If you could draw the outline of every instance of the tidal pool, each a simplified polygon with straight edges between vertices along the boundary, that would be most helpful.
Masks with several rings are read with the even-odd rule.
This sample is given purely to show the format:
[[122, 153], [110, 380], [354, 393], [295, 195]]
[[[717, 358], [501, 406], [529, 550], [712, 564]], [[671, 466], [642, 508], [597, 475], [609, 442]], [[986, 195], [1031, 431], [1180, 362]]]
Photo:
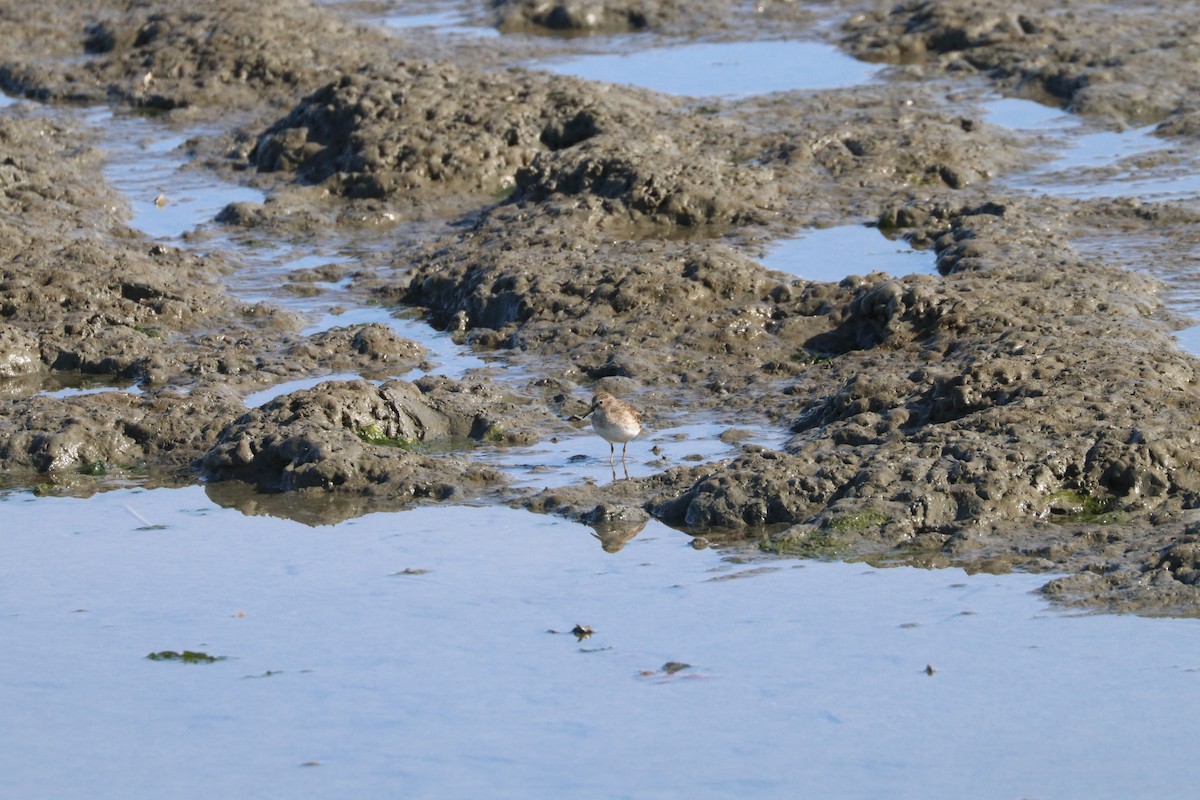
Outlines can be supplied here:
[[183, 149], [188, 138], [186, 134], [172, 134], [142, 117], [116, 114], [105, 107], [88, 114], [85, 121], [103, 129], [106, 140], [103, 146], [107, 157], [103, 177], [123, 192], [133, 213], [129, 225], [154, 239], [174, 238], [191, 231], [200, 223], [210, 222], [223, 207], [232, 202], [261, 202], [265, 195], [259, 190], [220, 181], [207, 171], [182, 169], [188, 159]]
[[389, 14], [376, 19], [377, 24], [409, 33], [416, 33], [424, 29], [435, 29], [439, 35], [463, 35], [483, 37], [495, 37], [500, 35], [496, 29], [471, 24], [466, 13], [461, 10], [442, 10], [437, 12], [408, 14]]
[[628, 52], [594, 54], [539, 62], [531, 66], [585, 79], [638, 86], [670, 94], [698, 97], [718, 96], [739, 97], [800, 89], [813, 90], [850, 86], [871, 80], [880, 68], [851, 58], [832, 46], [817, 42], [789, 41], [702, 42], [645, 48], [639, 38]]
[[889, 239], [876, 229], [861, 225], [844, 225], [806, 231], [793, 238], [773, 242], [761, 262], [765, 268], [786, 272], [811, 281], [838, 282], [852, 274], [864, 275], [876, 270], [898, 278], [912, 273], [937, 274], [935, 253], [932, 249], [914, 250], [906, 241]]
[[[117, 490], [81, 499], [4, 494], [0, 599], [0, 707], [0, 793], [13, 797], [146, 798], [203, 791], [225, 797], [718, 797], [961, 798], [1171, 796], [1200, 778], [1190, 739], [1200, 672], [1198, 621], [1064, 615], [1031, 593], [1046, 576], [999, 576], [784, 559], [748, 561], [717, 549], [694, 550], [689, 537], [652, 522], [637, 537], [608, 553], [586, 527], [504, 508], [425, 507], [317, 528], [216, 506], [198, 486], [184, 489]], [[199, 663], [148, 659], [149, 654], [189, 651], [221, 659]], [[578, 624], [594, 631], [581, 641], [569, 632]]]
[[1119, 129], [1102, 125], [1032, 101], [1014, 98], [992, 98], [983, 103], [984, 119], [990, 123], [1039, 134], [1051, 155], [1045, 163], [1028, 172], [1002, 179], [1002, 183], [1017, 188], [1076, 198], [1131, 197], [1155, 201], [1193, 199], [1200, 194], [1200, 179], [1195, 168], [1195, 154], [1177, 142], [1154, 135], [1155, 125]]

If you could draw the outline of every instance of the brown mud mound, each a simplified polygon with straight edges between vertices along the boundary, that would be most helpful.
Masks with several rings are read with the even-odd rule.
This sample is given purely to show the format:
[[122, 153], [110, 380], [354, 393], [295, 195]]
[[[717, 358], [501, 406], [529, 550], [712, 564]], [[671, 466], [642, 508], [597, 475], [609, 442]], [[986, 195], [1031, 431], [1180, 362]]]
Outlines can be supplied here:
[[538, 33], [569, 36], [650, 31], [663, 34], [693, 37], [704, 35], [743, 38], [749, 24], [757, 34], [778, 36], [807, 30], [818, 14], [830, 14], [830, 9], [812, 7], [790, 0], [707, 0], [703, 4], [678, 0], [491, 0], [498, 29], [504, 33]]
[[659, 26], [664, 18], [677, 15], [681, 10], [678, 2], [661, 2], [657, 0], [610, 1], [600, 0], [564, 0], [560, 2], [541, 0], [492, 0], [497, 14], [497, 27], [504, 33], [547, 31], [581, 33], [609, 33], [639, 31]]
[[425, 378], [416, 383], [389, 381], [380, 386], [360, 381], [328, 383], [280, 397], [242, 416], [221, 433], [219, 441], [201, 460], [202, 475], [209, 481], [239, 480], [269, 491], [313, 490], [384, 496], [398, 503], [420, 498], [445, 499], [469, 495], [502, 485], [506, 481], [501, 473], [449, 455], [433, 455], [437, 450], [470, 449], [470, 442], [529, 443], [537, 438], [536, 431], [550, 424], [549, 413], [477, 383], [461, 383], [442, 378]]
[[842, 323], [837, 309], [846, 307], [855, 290], [833, 284], [793, 283], [784, 275], [767, 271], [729, 247], [714, 242], [620, 241], [606, 245], [584, 239], [561, 245], [571, 217], [551, 219], [510, 209], [494, 216], [460, 245], [437, 251], [414, 267], [407, 285], [383, 291], [429, 309], [436, 325], [470, 330], [469, 339], [479, 345], [508, 347], [564, 359], [592, 380], [617, 374], [647, 384], [686, 384], [727, 397], [728, 402], [756, 402], [756, 394], [742, 394], [737, 390], [765, 376], [804, 368], [807, 350]]
[[248, 329], [273, 322], [274, 314], [252, 312], [227, 298], [219, 281], [222, 262], [143, 241], [124, 225], [120, 203], [114, 203], [110, 188], [94, 179], [100, 167], [100, 153], [86, 146], [79, 132], [42, 118], [0, 117], [0, 142], [7, 155], [0, 167], [0, 312], [6, 332], [0, 338], [0, 360], [7, 372], [55, 369], [138, 377], [147, 374], [146, 362], [157, 353], [177, 347], [184, 332], [222, 327], [237, 321]]
[[192, 461], [214, 444], [218, 433], [241, 407], [237, 400], [215, 391], [199, 391], [186, 395], [139, 395], [115, 391], [63, 398], [44, 396], [0, 402], [0, 472], [12, 474], [33, 473], [82, 473], [100, 475], [135, 473], [146, 467], [172, 467], [186, 470]]
[[1158, 122], [1175, 115], [1195, 114], [1200, 93], [1200, 63], [1195, 56], [1194, 38], [1199, 30], [1192, 7], [1161, 3], [1152, 11], [1132, 13], [1125, 5], [1088, 0], [1021, 0], [996, 7], [967, 0], [906, 0], [900, 3], [878, 3], [873, 11], [847, 22], [845, 43], [859, 58], [896, 63], [925, 63], [948, 71], [985, 73], [1007, 90], [1059, 101], [1079, 113], [1126, 121]]
[[877, 343], [845, 351], [819, 371], [804, 372], [783, 390], [798, 401], [794, 436], [783, 453], [763, 452], [745, 456], [713, 471], [682, 495], [653, 509], [663, 519], [697, 528], [797, 523], [840, 530], [851, 538], [864, 531], [893, 547], [920, 535], [969, 537], [973, 525], [992, 522], [1013, 529], [1014, 548], [1021, 540], [1021, 527], [1046, 517], [1071, 522], [1111, 512], [1126, 520], [1200, 506], [1200, 399], [1196, 361], [1176, 351], [1166, 328], [1148, 317], [1155, 309], [1150, 279], [1082, 260], [1047, 229], [1041, 208], [1028, 215], [1017, 208], [991, 205], [949, 216], [950, 230], [938, 237], [941, 268], [951, 273], [939, 285], [914, 287], [907, 278], [860, 289], [847, 324], [877, 331]]
[[[380, 32], [350, 26], [307, 0], [288, 0], [250, 5], [226, 0], [197, 0], [186, 5], [120, 4], [116, 7], [74, 2], [57, 3], [50, 19], [43, 3], [8, 4], [11, 26], [28, 40], [32, 50], [12, 50], [0, 67], [0, 86], [12, 93], [40, 99], [97, 102], [114, 99], [133, 105], [164, 109], [217, 103], [227, 108], [249, 108], [264, 102], [279, 104], [293, 100], [300, 92], [351, 68], [385, 59], [387, 40]], [[24, 55], [49, 51], [75, 57], [50, 60]]]
[[453, 189], [496, 194], [511, 186], [514, 174], [540, 150], [568, 147], [598, 134], [618, 116], [629, 116], [634, 109], [626, 102], [585, 90], [582, 82], [515, 70], [494, 74], [436, 64], [408, 63], [346, 76], [303, 99], [288, 116], [266, 130], [251, 157], [259, 172], [294, 171], [302, 182], [323, 183], [335, 194], [353, 197], [383, 197], [441, 183]]
[[538, 203], [555, 197], [580, 198], [577, 202], [592, 203], [608, 213], [618, 212], [632, 224], [660, 222], [678, 226], [761, 224], [784, 206], [771, 172], [759, 167], [732, 163], [728, 158], [717, 158], [697, 148], [686, 131], [650, 135], [614, 137], [584, 142], [573, 148], [538, 153], [529, 165], [517, 172], [514, 201]]
[[[655, 236], [656, 228], [725, 230], [734, 225], [794, 225], [877, 212], [878, 190], [966, 188], [1023, 162], [1020, 137], [992, 125], [940, 111], [935, 91], [915, 91], [901, 99], [877, 85], [836, 92], [801, 92], [751, 100], [730, 106], [695, 105], [654, 93], [516, 69], [491, 72], [413, 61], [345, 76], [303, 99], [288, 116], [271, 125], [238, 159], [261, 175], [318, 187], [336, 196], [421, 208], [435, 198], [467, 193], [484, 205], [501, 198], [524, 206], [552, 204], [552, 213], [585, 209], [571, 224], [630, 236]], [[225, 221], [260, 225], [276, 213], [264, 207], [229, 209]]]
[[[814, 206], [829, 205], [840, 211], [839, 220], [863, 210], [847, 206], [847, 200], [865, 193], [873, 209], [889, 192], [910, 192], [926, 197], [947, 188], [957, 190], [985, 185], [991, 178], [1027, 165], [1030, 155], [1020, 134], [946, 107], [946, 98], [959, 90], [947, 81], [929, 81], [898, 94], [890, 85], [870, 84], [823, 92], [794, 92], [750, 98], [730, 106], [723, 115], [739, 132], [730, 149], [742, 159], [771, 166], [792, 202], [787, 213], [794, 214]], [[832, 204], [842, 197], [843, 210]]]
[[465, 192], [481, 196], [487, 202], [514, 191], [512, 200], [539, 202], [551, 197], [583, 195], [603, 199], [609, 213], [621, 211], [635, 222], [643, 219], [681, 225], [761, 219], [763, 208], [779, 207], [770, 172], [748, 163], [734, 164], [727, 153], [734, 126], [699, 114], [678, 114], [679, 102], [656, 94], [516, 69], [492, 72], [415, 61], [348, 75], [310, 95], [260, 136], [247, 161], [261, 174], [284, 173], [340, 196], [416, 202], [432, 193]]

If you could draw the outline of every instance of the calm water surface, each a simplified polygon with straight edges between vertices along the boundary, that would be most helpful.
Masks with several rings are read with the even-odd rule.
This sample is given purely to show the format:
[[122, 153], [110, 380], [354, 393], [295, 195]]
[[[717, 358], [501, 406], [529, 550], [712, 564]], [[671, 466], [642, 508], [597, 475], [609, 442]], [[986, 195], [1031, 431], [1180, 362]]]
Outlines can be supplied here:
[[[7, 495], [0, 504], [7, 523], [0, 577], [0, 697], [8, 723], [0, 729], [0, 796], [153, 798], [196, 790], [228, 797], [1024, 797], [1167, 796], [1200, 778], [1189, 736], [1200, 696], [1200, 622], [1057, 614], [1030, 592], [1045, 579], [787, 560], [741, 563], [654, 523], [613, 553], [581, 526], [503, 508], [423, 508], [315, 528], [218, 507], [196, 487], [174, 490], [120, 490], [83, 500]], [[203, 665], [148, 660], [149, 653], [189, 650], [224, 659]], [[568, 632], [577, 624], [595, 631], [582, 642]]]
[[738, 97], [800, 89], [814, 90], [846, 87], [870, 81], [880, 68], [851, 58], [835, 48], [820, 42], [794, 41], [705, 42], [659, 46], [643, 46], [644, 38], [638, 38], [627, 53], [597, 54], [541, 62], [531, 65], [558, 73], [593, 80], [633, 85], [665, 93], [697, 97]]

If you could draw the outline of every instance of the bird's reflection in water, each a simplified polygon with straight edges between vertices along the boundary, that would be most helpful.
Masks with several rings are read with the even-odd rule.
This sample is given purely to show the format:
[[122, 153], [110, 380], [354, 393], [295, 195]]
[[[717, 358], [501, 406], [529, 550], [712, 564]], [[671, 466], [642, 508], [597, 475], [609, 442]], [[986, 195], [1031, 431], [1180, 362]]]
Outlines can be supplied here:
[[600, 542], [604, 551], [611, 553], [615, 553], [619, 551], [646, 527], [648, 519], [627, 520], [619, 519], [609, 519], [588, 524], [593, 530], [593, 534]]

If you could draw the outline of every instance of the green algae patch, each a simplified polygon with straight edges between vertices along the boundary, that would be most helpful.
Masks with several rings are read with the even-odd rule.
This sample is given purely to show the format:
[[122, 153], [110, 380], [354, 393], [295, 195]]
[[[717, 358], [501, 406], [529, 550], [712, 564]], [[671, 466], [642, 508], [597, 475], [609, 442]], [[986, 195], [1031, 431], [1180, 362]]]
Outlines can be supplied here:
[[891, 521], [891, 517], [878, 511], [866, 510], [858, 512], [831, 517], [826, 523], [826, 527], [835, 532], [848, 532], [861, 531], [881, 525]]
[[847, 542], [826, 529], [816, 529], [807, 526], [799, 530], [791, 529], [779, 535], [769, 538], [760, 544], [760, 550], [778, 555], [829, 561], [842, 559], [852, 551]]
[[1050, 522], [1057, 524], [1093, 523], [1098, 524], [1117, 524], [1127, 521], [1128, 515], [1116, 508], [1116, 498], [1111, 496], [1094, 495], [1074, 489], [1065, 489], [1051, 494], [1047, 499], [1046, 513]]
[[387, 436], [380, 425], [373, 423], [357, 430], [356, 435], [363, 441], [374, 445], [392, 447], [412, 451], [423, 444], [418, 440]]
[[201, 652], [186, 650], [179, 652], [169, 650], [149, 653], [146, 658], [152, 661], [171, 661], [188, 664], [207, 664], [225, 660], [226, 656], [214, 656]]

